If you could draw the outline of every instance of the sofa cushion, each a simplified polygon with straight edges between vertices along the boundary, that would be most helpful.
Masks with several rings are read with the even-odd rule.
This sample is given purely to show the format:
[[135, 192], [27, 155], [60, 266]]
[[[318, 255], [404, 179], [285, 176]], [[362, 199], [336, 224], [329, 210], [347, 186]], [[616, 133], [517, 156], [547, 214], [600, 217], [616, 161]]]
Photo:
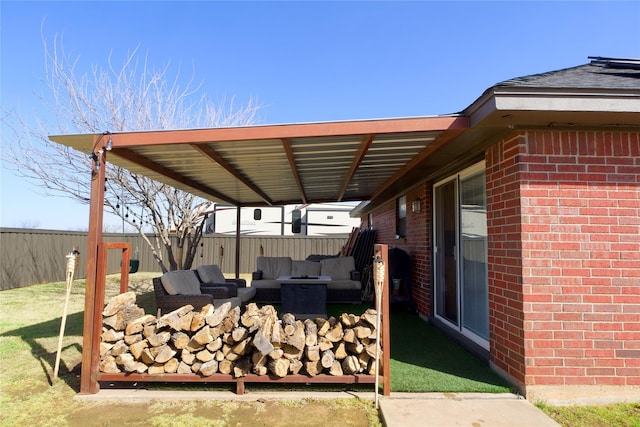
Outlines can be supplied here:
[[164, 273], [161, 277], [161, 282], [166, 292], [170, 295], [192, 295], [201, 294], [200, 287], [200, 282], [197, 277], [195, 272], [191, 270], [177, 270]]
[[260, 280], [255, 280], [251, 282], [251, 288], [255, 288], [257, 289], [263, 288], [275, 289], [273, 288], [279, 289], [280, 287], [281, 282], [279, 280], [273, 279], [264, 279]]
[[292, 261], [290, 257], [267, 257], [259, 256], [257, 259], [257, 269], [262, 271], [262, 279], [276, 279], [282, 276], [290, 276], [292, 269]]
[[213, 264], [211, 265], [201, 265], [196, 268], [196, 270], [200, 278], [203, 283], [208, 283], [225, 284], [225, 278], [223, 274], [218, 265]]
[[241, 299], [242, 303], [246, 303], [250, 301], [255, 297], [256, 293], [256, 288], [246, 287], [242, 288], [238, 288], [237, 296]]
[[351, 256], [346, 257], [330, 258], [320, 260], [321, 268], [321, 275], [329, 276], [334, 280], [350, 280], [350, 272], [355, 270], [355, 259]]
[[327, 283], [327, 290], [361, 290], [361, 282], [357, 281], [349, 280], [337, 280]]
[[291, 276], [297, 276], [295, 277], [304, 276], [320, 276], [321, 266], [319, 262], [308, 261], [294, 260], [292, 262]]

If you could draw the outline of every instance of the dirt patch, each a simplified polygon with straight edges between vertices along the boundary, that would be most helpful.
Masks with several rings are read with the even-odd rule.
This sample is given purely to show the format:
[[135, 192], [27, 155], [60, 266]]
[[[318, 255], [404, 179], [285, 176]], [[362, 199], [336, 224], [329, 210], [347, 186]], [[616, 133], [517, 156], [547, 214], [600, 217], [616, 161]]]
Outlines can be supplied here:
[[91, 426], [95, 425], [108, 426], [124, 425], [131, 426], [168, 426], [261, 427], [293, 427], [319, 426], [326, 427], [368, 427], [381, 425], [372, 402], [362, 401], [355, 399], [327, 400], [305, 400], [296, 401], [267, 401], [237, 402], [233, 401], [157, 402], [149, 404], [137, 404], [115, 403], [82, 407], [66, 417], [70, 426]]

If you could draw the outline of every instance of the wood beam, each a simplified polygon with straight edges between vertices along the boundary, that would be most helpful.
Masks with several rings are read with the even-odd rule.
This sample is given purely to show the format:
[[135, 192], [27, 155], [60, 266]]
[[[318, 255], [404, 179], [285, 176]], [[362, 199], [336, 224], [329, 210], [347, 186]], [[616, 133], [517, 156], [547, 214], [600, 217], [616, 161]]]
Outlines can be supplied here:
[[375, 137], [373, 134], [363, 135], [363, 137], [357, 153], [354, 158], [350, 169], [346, 175], [343, 183], [340, 189], [337, 199], [338, 202], [343, 201], [342, 200], [349, 184], [350, 183], [367, 153]]
[[286, 138], [282, 138], [282, 143], [288, 160], [290, 165], [291, 171], [293, 175], [301, 197], [303, 203], [306, 204], [307, 203], [307, 199], [301, 179], [300, 175], [292, 148], [291, 144], [290, 139]]
[[190, 144], [192, 148], [193, 148], [210, 160], [219, 165], [234, 177], [257, 194], [259, 196], [269, 205], [273, 205], [273, 202], [269, 196], [265, 193], [254, 183], [230, 163], [213, 148], [208, 145], [200, 144]]
[[[151, 131], [116, 133], [110, 135], [114, 149], [139, 146], [146, 146], [170, 144], [193, 144], [202, 143], [293, 138], [340, 136], [393, 133], [441, 131], [455, 129], [466, 129], [470, 126], [468, 117], [459, 115], [410, 118], [363, 120], [353, 121], [257, 126], [161, 131]], [[91, 141], [86, 139], [87, 135], [51, 135], [50, 140], [79, 149], [87, 146]]]
[[[102, 273], [105, 269], [105, 264], [101, 254], [102, 240], [104, 193], [106, 170], [105, 166], [106, 158], [106, 152], [93, 152], [97, 155], [92, 159], [89, 224], [86, 255], [87, 254], [84, 316], [81, 373], [80, 394], [95, 394], [100, 390], [97, 380], [99, 360], [99, 342], [102, 325], [102, 307], [103, 299], [100, 299], [100, 287], [104, 288], [105, 278]], [[103, 135], [96, 135], [93, 145], [94, 151]]]
[[193, 189], [236, 206], [240, 204], [238, 201], [226, 195], [190, 178], [186, 177], [179, 173], [173, 170], [163, 166], [153, 161], [146, 157], [141, 155], [130, 149], [126, 148], [113, 148], [113, 153], [118, 156], [144, 167], [155, 172], [185, 185]]

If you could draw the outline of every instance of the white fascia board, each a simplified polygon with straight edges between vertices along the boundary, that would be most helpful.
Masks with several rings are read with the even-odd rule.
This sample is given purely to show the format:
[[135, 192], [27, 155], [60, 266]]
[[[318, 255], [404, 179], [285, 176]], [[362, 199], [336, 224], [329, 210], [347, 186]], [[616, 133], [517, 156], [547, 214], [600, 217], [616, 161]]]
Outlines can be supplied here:
[[503, 90], [494, 92], [496, 110], [515, 111], [545, 111], [621, 113], [640, 113], [640, 90], [634, 93], [626, 92], [610, 92], [606, 93], [584, 92], [542, 92]]

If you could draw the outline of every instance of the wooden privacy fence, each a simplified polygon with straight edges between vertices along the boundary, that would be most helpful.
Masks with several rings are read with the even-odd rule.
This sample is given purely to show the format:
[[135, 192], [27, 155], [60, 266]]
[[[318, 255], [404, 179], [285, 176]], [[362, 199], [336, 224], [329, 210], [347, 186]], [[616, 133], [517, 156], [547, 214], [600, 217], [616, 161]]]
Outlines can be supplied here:
[[[0, 290], [29, 286], [36, 284], [65, 280], [66, 255], [77, 245], [80, 252], [80, 260], [78, 269], [75, 273], [76, 278], [85, 278], [87, 236], [86, 232], [5, 228], [0, 228]], [[250, 273], [255, 270], [257, 256], [289, 256], [295, 259], [303, 259], [312, 254], [337, 254], [348, 239], [347, 235], [326, 237], [306, 236], [242, 236], [240, 252], [240, 274]], [[236, 243], [235, 236], [205, 235], [201, 241], [192, 268], [202, 264], [219, 264], [226, 275], [233, 275], [235, 271], [235, 259]], [[104, 242], [127, 242], [131, 244], [131, 258], [139, 260], [139, 271], [160, 272], [160, 267], [153, 258], [150, 248], [136, 233], [108, 233], [103, 235]], [[120, 272], [120, 256], [115, 251], [108, 256], [107, 273], [111, 274]], [[174, 238], [173, 247], [177, 244]]]

